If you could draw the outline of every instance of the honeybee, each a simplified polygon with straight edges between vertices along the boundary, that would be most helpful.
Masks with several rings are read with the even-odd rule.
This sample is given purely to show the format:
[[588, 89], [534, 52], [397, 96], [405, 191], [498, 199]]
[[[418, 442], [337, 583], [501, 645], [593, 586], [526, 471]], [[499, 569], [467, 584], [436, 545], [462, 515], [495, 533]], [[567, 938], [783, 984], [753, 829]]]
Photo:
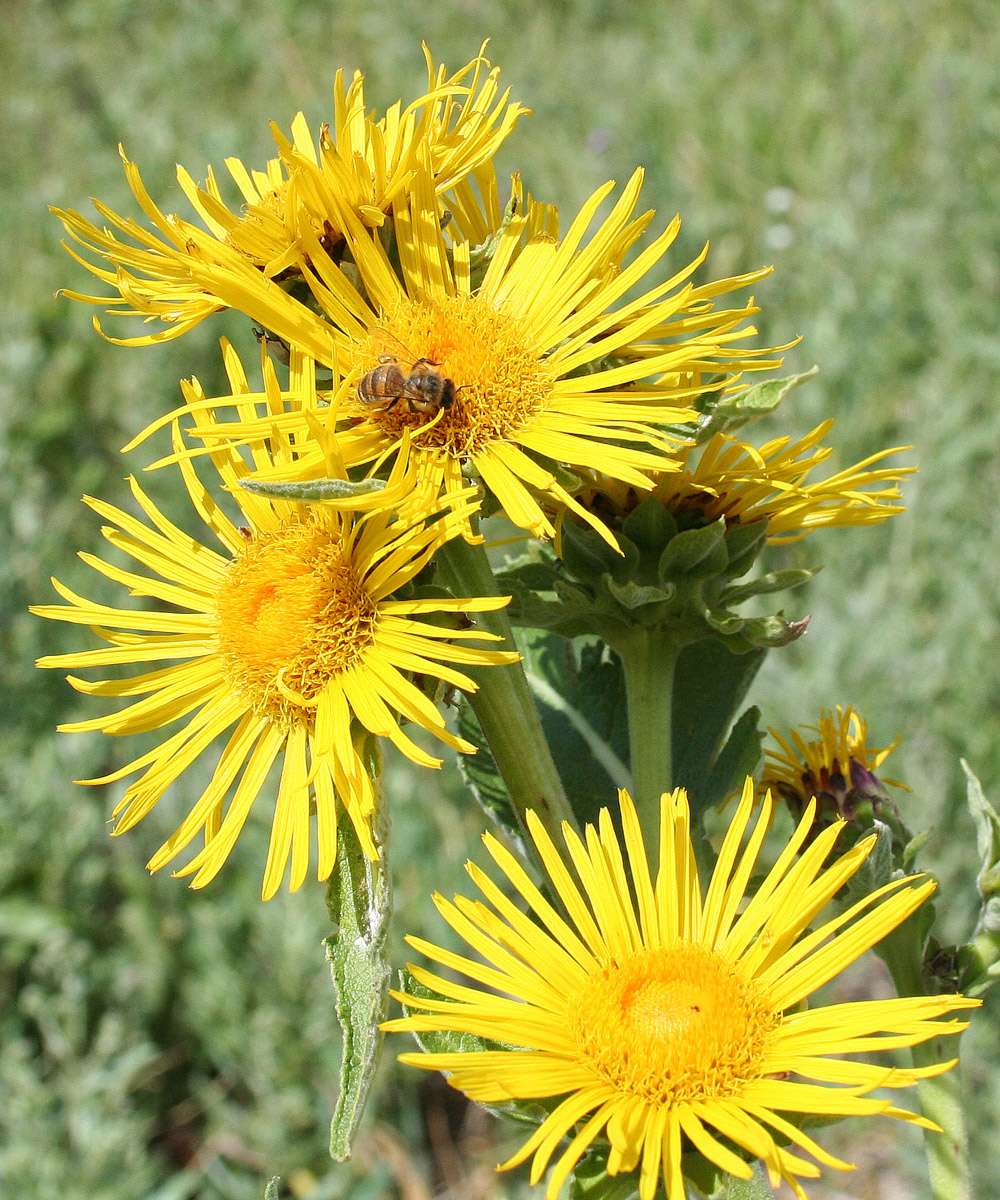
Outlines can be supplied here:
[[[454, 381], [442, 375], [434, 361], [426, 357], [419, 358], [408, 369], [398, 355], [387, 354], [380, 356], [378, 365], [363, 376], [357, 386], [357, 397], [360, 403], [375, 412], [388, 413], [401, 402], [405, 402], [409, 412], [431, 415], [450, 408], [454, 401], [458, 390]], [[405, 348], [399, 346], [401, 353], [405, 354]]]

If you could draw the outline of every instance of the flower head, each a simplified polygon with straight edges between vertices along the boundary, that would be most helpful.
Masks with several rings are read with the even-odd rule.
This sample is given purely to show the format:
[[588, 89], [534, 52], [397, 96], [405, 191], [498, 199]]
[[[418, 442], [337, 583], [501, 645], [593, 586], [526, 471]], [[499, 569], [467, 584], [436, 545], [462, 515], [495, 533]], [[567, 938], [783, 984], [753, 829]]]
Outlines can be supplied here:
[[[728, 526], [766, 520], [768, 542], [785, 543], [799, 540], [818, 528], [877, 524], [902, 511], [898, 481], [917, 470], [907, 466], [872, 468], [874, 464], [906, 448], [898, 447], [882, 450], [847, 469], [821, 480], [807, 481], [814, 470], [831, 456], [834, 448], [820, 444], [835, 422], [827, 419], [801, 440], [782, 436], [757, 447], [725, 434], [714, 434], [701, 448], [687, 447], [678, 452], [679, 469], [659, 476], [651, 493], [676, 517], [681, 528], [709, 524], [723, 517]], [[579, 498], [590, 509], [603, 515], [613, 527], [649, 494], [625, 487], [618, 481], [597, 477]]]
[[[756, 331], [742, 321], [756, 310], [752, 303], [715, 312], [714, 296], [745, 285], [767, 272], [696, 286], [689, 282], [704, 253], [665, 280], [644, 282], [678, 235], [677, 218], [628, 265], [622, 263], [654, 214], [635, 215], [643, 173], [637, 171], [606, 218], [585, 236], [613, 184], [594, 193], [560, 242], [538, 229], [543, 219], [537, 208], [506, 217], [494, 228], [488, 267], [477, 271], [469, 242], [445, 240], [428, 177], [417, 174], [409, 205], [393, 211], [399, 277], [380, 238], [358, 225], [346, 238], [364, 288], [363, 295], [336, 271], [307, 271], [307, 279], [329, 329], [326, 358], [355, 383], [348, 404], [326, 406], [317, 412], [292, 407], [282, 428], [298, 431], [299, 461], [289, 478], [316, 474], [322, 456], [309, 450], [307, 434], [319, 422], [335, 434], [347, 467], [360, 467], [402, 452], [405, 434], [415, 470], [433, 495], [460, 492], [470, 471], [481, 478], [511, 521], [543, 538], [554, 534], [541, 502], [557, 503], [592, 521], [560, 480], [560, 462], [572, 469], [592, 467], [633, 488], [650, 489], [649, 472], [671, 470], [678, 441], [662, 427], [694, 416], [689, 400], [705, 390], [704, 373], [722, 372], [717, 387], [732, 386], [737, 372], [775, 364], [758, 358], [763, 352], [733, 346]], [[269, 328], [314, 357], [319, 340], [310, 330], [320, 317], [278, 292]], [[404, 379], [416, 370], [448, 384], [446, 402], [426, 404], [411, 386], [379, 391], [366, 383], [384, 366], [398, 367]], [[264, 423], [217, 424], [209, 438], [244, 440], [273, 426], [269, 415]], [[642, 284], [646, 289], [638, 298], [620, 304], [627, 291]]]
[[[128, 183], [153, 229], [118, 214], [96, 199], [94, 208], [117, 232], [102, 228], [76, 212], [53, 209], [74, 241], [109, 264], [111, 269], [92, 263], [67, 246], [74, 258], [121, 295], [107, 311], [164, 323], [157, 332], [112, 341], [127, 345], [150, 344], [180, 336], [211, 313], [234, 304], [233, 293], [253, 296], [255, 274], [279, 287], [293, 287], [312, 260], [302, 249], [303, 230], [311, 230], [314, 255], [339, 264], [344, 252], [344, 229], [355, 221], [368, 229], [382, 226], [395, 205], [404, 202], [418, 167], [427, 172], [435, 195], [447, 193], [490, 158], [526, 110], [499, 90], [498, 73], [481, 55], [450, 77], [425, 49], [428, 71], [427, 93], [405, 108], [397, 102], [378, 120], [366, 110], [363, 75], [356, 71], [348, 87], [341, 72], [336, 73], [333, 124], [321, 126], [317, 144], [301, 112], [293, 119], [290, 138], [271, 124], [279, 154], [261, 171], [250, 171], [235, 157], [225, 161], [243, 203], [239, 210], [227, 203], [214, 171], [200, 187], [182, 167], [176, 172], [181, 187], [203, 226], [162, 210], [148, 194], [136, 166], [122, 154]], [[100, 306], [111, 298], [66, 291], [73, 298]], [[267, 305], [248, 313], [266, 325]]]
[[814, 799], [821, 822], [855, 818], [858, 805], [873, 805], [877, 816], [882, 805], [890, 802], [884, 784], [910, 791], [905, 783], [875, 774], [900, 742], [900, 736], [885, 748], [870, 747], [867, 742], [867, 723], [850, 705], [845, 709], [838, 705], [835, 711], [823, 710], [816, 724], [802, 727], [803, 732], [818, 735], [809, 739], [797, 730], [791, 730], [787, 739], [772, 728], [769, 732], [781, 750], [767, 749], [759, 789], [761, 793], [770, 788], [783, 798], [797, 819]]
[[[768, 826], [770, 798], [751, 829], [755, 787], [749, 778], [708, 887], [702, 893], [690, 838], [690, 816], [684, 790], [662, 797], [658, 869], [652, 878], [636, 812], [627, 794], [620, 793], [624, 849], [607, 810], [582, 839], [566, 828], [564, 857], [534, 818], [530, 830], [562, 912], [552, 905], [514, 856], [488, 835], [486, 848], [506, 878], [503, 888], [474, 865], [467, 868], [486, 901], [435, 898], [439, 912], [478, 955], [466, 958], [414, 938], [410, 945], [473, 982], [470, 987], [413, 966], [413, 978], [434, 995], [400, 995], [410, 1013], [385, 1028], [417, 1032], [450, 1031], [488, 1040], [490, 1049], [402, 1055], [403, 1062], [447, 1072], [451, 1084], [482, 1104], [545, 1099], [551, 1111], [506, 1167], [531, 1159], [533, 1184], [556, 1158], [546, 1195], [551, 1200], [591, 1143], [607, 1140], [609, 1174], [637, 1171], [640, 1200], [652, 1200], [662, 1177], [669, 1200], [683, 1200], [682, 1154], [691, 1149], [734, 1176], [751, 1177], [750, 1159], [762, 1158], [774, 1183], [783, 1178], [801, 1198], [799, 1179], [817, 1176], [820, 1169], [787, 1147], [789, 1143], [830, 1167], [848, 1168], [817, 1145], [795, 1122], [798, 1115], [846, 1116], [882, 1114], [929, 1126], [928, 1122], [870, 1094], [876, 1089], [904, 1087], [948, 1069], [950, 1062], [906, 1070], [844, 1059], [843, 1055], [907, 1046], [966, 1027], [937, 1017], [978, 1003], [952, 994], [805, 1007], [806, 998], [909, 916], [933, 890], [933, 882], [898, 878], [810, 933], [808, 927], [869, 854], [875, 839], [868, 839], [822, 869], [841, 827], [831, 826], [797, 858], [810, 827], [804, 820], [750, 899], [743, 898]], [[507, 882], [531, 909], [527, 915], [509, 898]]]
[[[96, 499], [86, 502], [108, 522], [103, 536], [150, 572], [137, 574], [85, 553], [83, 560], [136, 595], [163, 602], [152, 609], [117, 608], [91, 602], [54, 581], [67, 604], [35, 607], [37, 615], [94, 627], [106, 648], [45, 657], [38, 665], [60, 669], [162, 663], [143, 675], [91, 682], [70, 675], [70, 684], [83, 693], [130, 700], [119, 712], [62, 726], [65, 730], [101, 730], [115, 736], [184, 724], [153, 749], [91, 784], [105, 783], [142, 771], [115, 809], [115, 834], [126, 832], [151, 810], [174, 780], [222, 734], [231, 730], [210, 782], [190, 813], [147, 865], [154, 870], [168, 863], [203, 830], [206, 844], [178, 874], [193, 874], [192, 887], [206, 885], [225, 861], [277, 758], [283, 762], [263, 883], [264, 899], [274, 895], [291, 860], [290, 888], [300, 887], [308, 870], [315, 810], [319, 879], [327, 878], [335, 860], [337, 809], [343, 804], [369, 856], [377, 853], [370, 826], [376, 797], [363, 757], [363, 743], [371, 734], [386, 738], [415, 763], [434, 768], [442, 761], [415, 743], [400, 725], [412, 721], [458, 752], [475, 749], [449, 731], [437, 707], [417, 682], [423, 677], [470, 691], [476, 687], [461, 667], [516, 662], [516, 654], [468, 646], [468, 639], [491, 640], [464, 616], [503, 606], [507, 598], [425, 599], [409, 585], [463, 519], [455, 509], [426, 522], [396, 519], [388, 507], [413, 485], [399, 472], [381, 494], [318, 506], [265, 498], [237, 487], [249, 471], [237, 453], [225, 449], [214, 456], [226, 485], [238, 493], [246, 525], [230, 522], [199, 482], [189, 460], [180, 459], [187, 491], [202, 520], [225, 549], [222, 555], [186, 535], [131, 480], [131, 490], [149, 523]], [[255, 452], [258, 465], [288, 453], [285, 445], [269, 455], [261, 446]]]

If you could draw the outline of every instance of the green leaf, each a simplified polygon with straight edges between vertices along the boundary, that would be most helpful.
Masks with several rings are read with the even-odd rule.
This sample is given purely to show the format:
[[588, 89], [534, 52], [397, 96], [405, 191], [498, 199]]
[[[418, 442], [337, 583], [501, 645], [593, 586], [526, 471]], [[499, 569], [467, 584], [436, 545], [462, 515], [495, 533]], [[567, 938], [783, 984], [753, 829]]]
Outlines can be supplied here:
[[568, 573], [582, 582], [596, 583], [604, 574], [615, 570], [622, 555], [611, 548], [595, 530], [579, 526], [571, 521], [564, 521], [561, 533], [561, 549], [563, 562]]
[[608, 1147], [596, 1146], [578, 1164], [573, 1173], [569, 1190], [569, 1200], [629, 1200], [638, 1195], [639, 1176], [638, 1171], [622, 1172], [615, 1176], [610, 1176], [607, 1171]]
[[759, 383], [734, 396], [716, 393], [707, 402], [694, 435], [697, 443], [701, 444], [717, 433], [732, 433], [749, 423], [774, 411], [790, 391], [818, 373], [818, 366], [814, 366], [811, 370], [778, 380], [770, 380]]
[[750, 706], [737, 720], [724, 746], [714, 762], [704, 785], [703, 794], [699, 794], [701, 790], [695, 788], [698, 805], [701, 809], [719, 804], [735, 791], [741, 789], [747, 777], [754, 775], [762, 756], [762, 745], [764, 731], [759, 728], [760, 710], [755, 706]]
[[676, 521], [659, 500], [651, 496], [644, 500], [626, 516], [622, 524], [622, 533], [642, 552], [658, 554], [667, 543], [676, 536], [678, 531]]
[[666, 588], [654, 586], [642, 586], [630, 580], [623, 584], [617, 584], [610, 576], [605, 578], [605, 585], [609, 593], [626, 609], [633, 610], [648, 604], [671, 600], [676, 590], [669, 584]]
[[280, 1182], [280, 1177], [276, 1176], [269, 1179], [266, 1186], [264, 1196], [264, 1200], [279, 1200], [279, 1191], [278, 1186]]
[[705, 574], [714, 574], [725, 568], [729, 557], [722, 543], [726, 530], [724, 518], [700, 528], [683, 531], [669, 541], [660, 555], [658, 563], [658, 577], [662, 582], [691, 571], [700, 566]]
[[386, 481], [378, 479], [366, 479], [355, 482], [347, 479], [328, 478], [299, 482], [278, 482], [255, 479], [244, 479], [240, 481], [241, 487], [257, 495], [289, 501], [312, 501], [335, 500], [364, 496], [383, 490], [386, 486]]
[[[687, 787], [693, 808], [700, 811], [721, 797], [710, 798], [709, 792], [718, 789], [718, 780], [713, 780], [713, 770], [726, 734], [766, 654], [764, 649], [756, 648], [745, 654], [734, 654], [719, 640], [709, 637], [684, 648], [678, 657], [674, 679], [672, 726], [674, 785]], [[749, 753], [750, 737], [748, 726], [741, 726], [737, 739], [725, 761], [720, 764], [720, 772], [730, 770]], [[741, 721], [749, 721], [745, 713]]]
[[574, 643], [551, 633], [534, 632], [522, 640], [529, 682], [538, 703], [543, 729], [573, 811], [580, 823], [596, 821], [601, 808], [611, 806], [617, 786], [629, 787], [627, 708], [621, 663], [616, 655], [605, 655], [603, 646], [595, 643]]
[[522, 830], [505, 783], [493, 758], [483, 731], [466, 697], [462, 695], [459, 700], [458, 729], [459, 735], [477, 747], [477, 754], [458, 754], [458, 766], [464, 781], [489, 819], [524, 853]]
[[876, 836], [876, 844], [848, 882], [845, 891], [847, 899], [843, 907], [848, 907], [890, 882], [896, 875], [893, 859], [893, 844], [892, 831], [888, 825], [876, 819], [871, 828], [866, 829], [861, 833], [860, 838], [869, 837], [873, 832]]
[[967, 779], [967, 803], [975, 825], [979, 868], [977, 875], [977, 886], [982, 900], [987, 901], [1000, 891], [1000, 880], [997, 875], [1000, 864], [1000, 816], [986, 798], [980, 782], [965, 760], [960, 760]]
[[743, 585], [726, 588], [719, 598], [720, 605], [727, 606], [738, 604], [753, 596], [773, 593], [802, 586], [823, 568], [813, 569], [789, 569], [766, 574]]
[[337, 993], [337, 1012], [344, 1038], [340, 1093], [331, 1126], [330, 1155], [339, 1162], [350, 1157], [351, 1144], [362, 1117], [378, 1063], [383, 1037], [378, 1025], [385, 1019], [390, 979], [388, 938], [391, 909], [391, 890], [384, 837], [375, 836], [382, 853], [380, 860], [371, 863], [362, 850], [351, 822], [344, 819], [339, 826], [336, 864], [328, 885], [327, 904], [331, 919], [339, 929], [324, 941]]

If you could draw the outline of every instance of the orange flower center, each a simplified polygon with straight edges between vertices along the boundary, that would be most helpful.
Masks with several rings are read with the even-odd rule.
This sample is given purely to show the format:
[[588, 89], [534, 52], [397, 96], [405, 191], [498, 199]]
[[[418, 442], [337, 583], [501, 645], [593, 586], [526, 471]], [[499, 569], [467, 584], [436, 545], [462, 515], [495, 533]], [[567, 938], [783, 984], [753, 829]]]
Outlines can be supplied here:
[[302, 719], [315, 707], [316, 697], [333, 675], [351, 666], [374, 640], [378, 615], [336, 533], [307, 521], [289, 525], [273, 533], [257, 535], [233, 560], [217, 600], [217, 634], [219, 651], [231, 685], [244, 695], [253, 708], [277, 719]]
[[594, 976], [569, 1010], [569, 1021], [582, 1059], [603, 1079], [621, 1091], [663, 1105], [737, 1095], [747, 1082], [760, 1076], [759, 1067], [778, 1017], [754, 988], [732, 965], [706, 946], [679, 941], [666, 948], [641, 951], [619, 963], [608, 964]]
[[[459, 458], [477, 454], [492, 442], [512, 439], [548, 404], [555, 375], [533, 347], [529, 334], [518, 319], [481, 300], [459, 295], [421, 304], [406, 302], [384, 318], [358, 347], [358, 367], [365, 372], [396, 364], [408, 386], [381, 393], [377, 404], [365, 404], [360, 387], [358, 408], [377, 422], [390, 436], [399, 436], [406, 426], [414, 430], [429, 426], [414, 438], [420, 446], [446, 448]], [[413, 380], [414, 370], [423, 381]]]

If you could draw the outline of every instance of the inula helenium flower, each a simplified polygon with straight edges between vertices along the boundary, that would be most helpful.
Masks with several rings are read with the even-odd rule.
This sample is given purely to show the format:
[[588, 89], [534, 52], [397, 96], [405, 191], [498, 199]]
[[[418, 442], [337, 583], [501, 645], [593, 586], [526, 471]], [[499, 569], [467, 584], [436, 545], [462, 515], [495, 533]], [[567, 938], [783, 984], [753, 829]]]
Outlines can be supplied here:
[[769, 788], [782, 797], [797, 818], [812, 798], [818, 800], [819, 814], [825, 820], [853, 816], [857, 802], [870, 802], [876, 805], [888, 799], [884, 784], [910, 791], [905, 782], [878, 775], [883, 763], [899, 744], [901, 737], [881, 749], [867, 743], [867, 723], [850, 705], [845, 709], [838, 705], [835, 712], [824, 710], [816, 724], [791, 730], [786, 738], [772, 728], [768, 731], [781, 750], [767, 749], [759, 788], [761, 792]]
[[[183, 720], [181, 729], [125, 766], [89, 783], [106, 783], [140, 771], [115, 810], [119, 834], [146, 816], [174, 780], [222, 734], [232, 729], [207, 788], [180, 826], [148, 862], [153, 871], [168, 863], [202, 831], [206, 844], [178, 874], [193, 874], [192, 887], [202, 887], [220, 870], [260, 793], [269, 794], [268, 773], [279, 756], [282, 764], [263, 885], [265, 899], [275, 894], [290, 860], [290, 889], [300, 887], [309, 867], [314, 807], [319, 878], [326, 879], [335, 862], [337, 808], [343, 803], [369, 856], [377, 853], [369, 825], [376, 797], [360, 751], [365, 735], [385, 736], [416, 764], [435, 768], [442, 761], [415, 743], [401, 727], [401, 718], [421, 726], [458, 752], [475, 749], [449, 731], [438, 708], [412, 680], [413, 673], [472, 691], [476, 686], [460, 667], [516, 662], [517, 654], [465, 646], [463, 641], [492, 639], [466, 619], [461, 629], [446, 614], [472, 614], [504, 606], [508, 598], [396, 598], [468, 516], [456, 508], [426, 523], [395, 519], [390, 509], [365, 499], [311, 506], [257, 496], [237, 486], [250, 472], [237, 453], [224, 450], [214, 456], [225, 485], [237, 492], [247, 525], [235, 526], [205, 491], [188, 460], [180, 464], [193, 505], [226, 552], [222, 555], [182, 533], [131, 480], [132, 494], [149, 519], [148, 524], [100, 500], [86, 500], [107, 522], [105, 538], [149, 570], [139, 575], [87, 554], [83, 560], [136, 595], [164, 603], [152, 609], [116, 608], [91, 602], [55, 582], [67, 606], [37, 606], [38, 615], [93, 627], [109, 648], [44, 657], [39, 666], [80, 668], [145, 663], [163, 664], [143, 675], [93, 682], [69, 677], [81, 693], [129, 699], [128, 706], [112, 714], [60, 726], [65, 730], [100, 730], [117, 735], [150, 731]], [[390, 497], [408, 486], [401, 474], [384, 489]], [[256, 464], [271, 465], [271, 456], [258, 446]]]
[[[749, 1179], [752, 1159], [763, 1159], [774, 1184], [783, 1178], [801, 1198], [799, 1179], [818, 1176], [819, 1168], [798, 1150], [831, 1167], [847, 1168], [798, 1127], [797, 1116], [887, 1115], [926, 1126], [930, 1124], [870, 1092], [906, 1086], [949, 1069], [950, 1062], [909, 1070], [853, 1061], [844, 1055], [907, 1046], [966, 1027], [937, 1017], [977, 1004], [955, 994], [804, 1007], [808, 997], [908, 917], [934, 889], [933, 881], [899, 878], [809, 932], [810, 925], [862, 863], [876, 840], [870, 837], [822, 869], [842, 826], [831, 826], [803, 851], [811, 822], [808, 814], [752, 896], [744, 898], [770, 818], [770, 796], [751, 829], [755, 785], [749, 778], [708, 886], [702, 890], [691, 844], [689, 808], [683, 789], [662, 799], [658, 863], [652, 876], [635, 808], [627, 794], [620, 793], [625, 853], [607, 809], [582, 840], [567, 827], [563, 855], [534, 818], [530, 829], [561, 910], [548, 901], [516, 858], [489, 835], [485, 846], [505, 877], [502, 886], [472, 864], [467, 869], [486, 901], [434, 898], [439, 911], [476, 954], [467, 958], [412, 937], [409, 943], [471, 986], [411, 966], [414, 979], [436, 995], [399, 995], [411, 1015], [388, 1023], [387, 1029], [456, 1032], [490, 1040], [488, 1049], [400, 1056], [403, 1062], [448, 1073], [450, 1083], [483, 1104], [548, 1099], [552, 1110], [505, 1167], [531, 1159], [532, 1183], [555, 1161], [546, 1193], [551, 1200], [590, 1145], [605, 1142], [609, 1174], [635, 1171], [641, 1200], [652, 1200], [662, 1176], [669, 1200], [683, 1200], [682, 1154], [693, 1150], [729, 1174]], [[510, 888], [527, 902], [528, 915], [509, 897]]]
[[[213, 171], [202, 187], [180, 166], [176, 176], [202, 226], [160, 209], [145, 189], [137, 167], [122, 154], [129, 185], [153, 229], [93, 201], [100, 216], [119, 232], [100, 227], [74, 211], [54, 210], [75, 242], [106, 261], [109, 268], [91, 262], [67, 245], [72, 255], [97, 277], [118, 291], [120, 299], [70, 292], [66, 295], [97, 305], [110, 304], [109, 313], [163, 323], [155, 332], [111, 340], [126, 345], [150, 344], [179, 336], [216, 310], [241, 304], [233, 297], [251, 291], [255, 275], [278, 286], [292, 284], [310, 260], [302, 253], [302, 230], [310, 228], [324, 258], [340, 262], [344, 229], [353, 222], [380, 228], [395, 204], [405, 203], [417, 168], [428, 171], [434, 193], [447, 193], [494, 154], [526, 109], [499, 92], [498, 72], [481, 55], [452, 76], [425, 51], [428, 70], [427, 93], [405, 108], [397, 102], [378, 120], [367, 109], [361, 71], [345, 89], [342, 71], [336, 74], [333, 124], [321, 126], [317, 147], [301, 112], [293, 119], [290, 139], [271, 124], [279, 155], [262, 171], [250, 171], [235, 157], [225, 161], [239, 194], [241, 207], [228, 202]], [[249, 314], [266, 323], [266, 308]]]

